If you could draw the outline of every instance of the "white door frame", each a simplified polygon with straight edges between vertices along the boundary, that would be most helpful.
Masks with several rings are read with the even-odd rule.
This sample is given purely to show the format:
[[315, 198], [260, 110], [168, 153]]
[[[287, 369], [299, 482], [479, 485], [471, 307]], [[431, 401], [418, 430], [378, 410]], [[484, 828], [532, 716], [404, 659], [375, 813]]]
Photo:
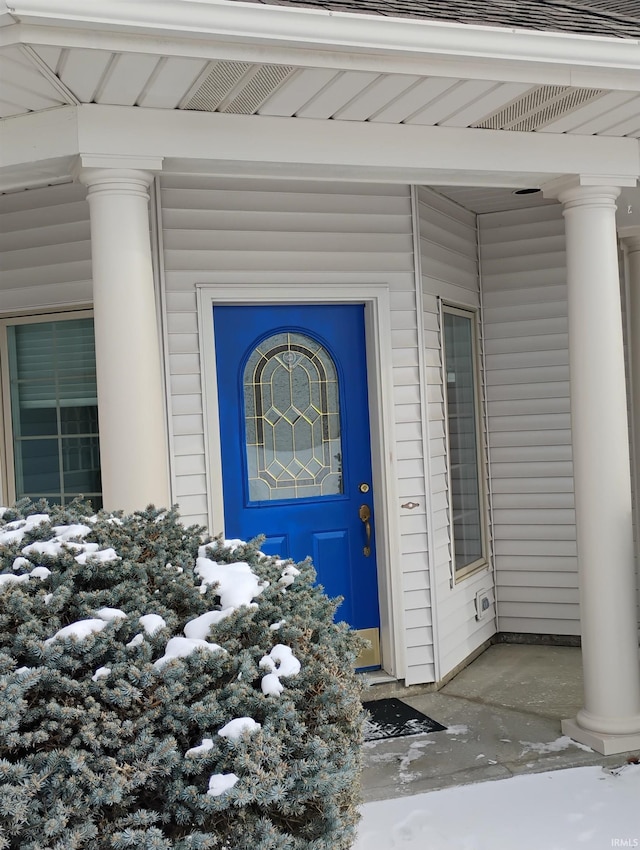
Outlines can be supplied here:
[[225, 530], [214, 329], [212, 309], [215, 304], [241, 304], [316, 303], [329, 304], [362, 303], [365, 307], [365, 323], [374, 500], [377, 521], [375, 529], [376, 540], [382, 664], [385, 671], [397, 678], [404, 678], [405, 668], [399, 527], [397, 518], [393, 397], [389, 284], [383, 277], [369, 274], [333, 275], [314, 273], [279, 273], [275, 281], [272, 273], [230, 273], [208, 275], [210, 281], [196, 285], [201, 360], [207, 487], [209, 502], [209, 527], [215, 534]]

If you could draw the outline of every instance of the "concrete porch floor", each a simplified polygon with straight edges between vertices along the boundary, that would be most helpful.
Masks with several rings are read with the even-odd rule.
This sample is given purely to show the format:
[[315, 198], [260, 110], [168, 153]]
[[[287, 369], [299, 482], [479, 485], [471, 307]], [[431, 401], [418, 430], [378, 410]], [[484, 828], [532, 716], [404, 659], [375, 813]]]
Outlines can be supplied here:
[[600, 765], [611, 768], [624, 764], [630, 754], [603, 756], [562, 736], [561, 719], [573, 718], [582, 705], [581, 649], [569, 647], [496, 644], [488, 649], [439, 691], [404, 695], [400, 692], [388, 693], [383, 685], [372, 686], [366, 693], [367, 700], [393, 695], [449, 728], [445, 731], [372, 742], [364, 744], [364, 768], [362, 780], [362, 800], [368, 802], [415, 794], [456, 785], [505, 778], [515, 775], [589, 765]]

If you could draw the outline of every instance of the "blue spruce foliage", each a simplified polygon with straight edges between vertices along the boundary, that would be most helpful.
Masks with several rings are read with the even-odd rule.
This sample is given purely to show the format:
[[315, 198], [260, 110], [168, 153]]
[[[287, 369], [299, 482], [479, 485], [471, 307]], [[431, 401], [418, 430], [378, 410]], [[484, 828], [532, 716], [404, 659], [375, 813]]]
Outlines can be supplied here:
[[352, 667], [360, 645], [346, 625], [334, 622], [335, 606], [316, 585], [311, 562], [294, 565], [261, 554], [258, 541], [246, 543], [207, 539], [200, 527], [182, 527], [176, 512], [149, 508], [129, 516], [92, 513], [82, 502], [62, 508], [39, 503], [0, 510], [0, 850], [334, 850], [346, 850], [354, 843], [358, 804], [362, 719], [360, 689]]

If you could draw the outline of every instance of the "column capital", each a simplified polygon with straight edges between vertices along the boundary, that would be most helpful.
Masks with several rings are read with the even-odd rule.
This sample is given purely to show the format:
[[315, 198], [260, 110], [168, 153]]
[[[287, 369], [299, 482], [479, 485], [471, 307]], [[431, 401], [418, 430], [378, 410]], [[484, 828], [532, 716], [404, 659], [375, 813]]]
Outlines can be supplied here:
[[88, 187], [90, 196], [96, 193], [106, 193], [127, 194], [141, 196], [148, 200], [148, 189], [154, 177], [154, 173], [162, 169], [162, 157], [142, 157], [80, 154], [75, 163], [72, 172], [74, 178]]
[[87, 197], [89, 201], [97, 195], [116, 195], [142, 198], [146, 203], [149, 199], [149, 187], [153, 179], [153, 173], [141, 170], [126, 169], [83, 168], [78, 171], [76, 178], [82, 183], [88, 187]]
[[611, 185], [583, 185], [567, 183], [556, 187], [553, 196], [563, 204], [565, 210], [575, 207], [600, 207], [609, 208], [615, 213], [616, 207], [616, 201], [620, 194], [621, 189], [617, 186]]
[[554, 198], [565, 204], [570, 204], [576, 201], [581, 204], [592, 202], [596, 205], [614, 203], [622, 191], [622, 187], [636, 186], [637, 176], [621, 175], [610, 175], [606, 176], [594, 175], [566, 175], [548, 182], [542, 186], [545, 197]]
[[157, 156], [143, 156], [108, 154], [89, 154], [79, 153], [74, 166], [74, 172], [86, 169], [142, 170], [154, 172], [162, 170], [163, 157]]

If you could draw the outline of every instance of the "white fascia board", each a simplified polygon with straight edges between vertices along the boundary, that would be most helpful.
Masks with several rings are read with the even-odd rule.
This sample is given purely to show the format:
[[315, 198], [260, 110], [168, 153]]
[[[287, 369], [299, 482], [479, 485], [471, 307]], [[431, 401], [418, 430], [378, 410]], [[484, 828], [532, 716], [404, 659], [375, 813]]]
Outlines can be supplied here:
[[[562, 68], [585, 75], [591, 80], [599, 71], [636, 72], [640, 70], [640, 40], [460, 24], [240, 2], [222, 0], [126, 0], [10, 0], [11, 11], [22, 24], [35, 25], [43, 29], [54, 27], [80, 31], [83, 46], [97, 46], [96, 35], [132, 34], [138, 37], [141, 50], [147, 37], [152, 36], [167, 45], [182, 42], [185, 50], [194, 41], [234, 44], [246, 52], [268, 47], [274, 49], [303, 49], [305, 53], [332, 53], [337, 66], [342, 66], [345, 55], [359, 54], [373, 64], [381, 60], [416, 59], [461, 60], [503, 65]], [[584, 82], [566, 83], [581, 86]]]
[[640, 176], [640, 143], [638, 139], [526, 133], [448, 127], [362, 123], [150, 109], [99, 105], [81, 105], [13, 118], [0, 123], [0, 172], [15, 174], [17, 169], [75, 154], [120, 159], [124, 157], [164, 158], [164, 171], [176, 169], [196, 173], [225, 174], [418, 183], [503, 186], [547, 183], [555, 177], [570, 174], [596, 175], [617, 185]]
[[296, 177], [303, 166], [319, 166], [324, 174], [357, 173], [371, 179], [391, 168], [406, 182], [414, 182], [413, 176], [427, 169], [467, 173], [592, 174], [616, 176], [640, 174], [640, 144], [637, 139], [559, 134], [538, 134], [449, 127], [346, 122], [124, 107], [85, 105], [78, 108], [78, 140], [81, 152], [123, 155], [146, 155], [189, 160], [226, 162], [237, 167], [259, 163], [277, 166], [284, 177], [290, 168]]
[[0, 121], [0, 170], [32, 163], [36, 163], [70, 156], [78, 153], [78, 124], [77, 107], [65, 106], [4, 119]]
[[281, 44], [263, 44], [216, 39], [212, 36], [174, 37], [142, 36], [122, 31], [117, 32], [16, 24], [0, 30], [0, 47], [19, 44], [65, 48], [86, 48], [108, 50], [117, 53], [142, 53], [160, 56], [186, 57], [207, 60], [244, 61], [330, 69], [443, 77], [457, 79], [476, 79], [535, 84], [558, 85], [640, 92], [640, 62], [624, 62], [622, 67], [606, 67], [535, 62], [524, 58], [513, 60], [444, 56], [426, 53], [419, 55], [384, 52], [359, 53], [353, 50], [307, 49]]

